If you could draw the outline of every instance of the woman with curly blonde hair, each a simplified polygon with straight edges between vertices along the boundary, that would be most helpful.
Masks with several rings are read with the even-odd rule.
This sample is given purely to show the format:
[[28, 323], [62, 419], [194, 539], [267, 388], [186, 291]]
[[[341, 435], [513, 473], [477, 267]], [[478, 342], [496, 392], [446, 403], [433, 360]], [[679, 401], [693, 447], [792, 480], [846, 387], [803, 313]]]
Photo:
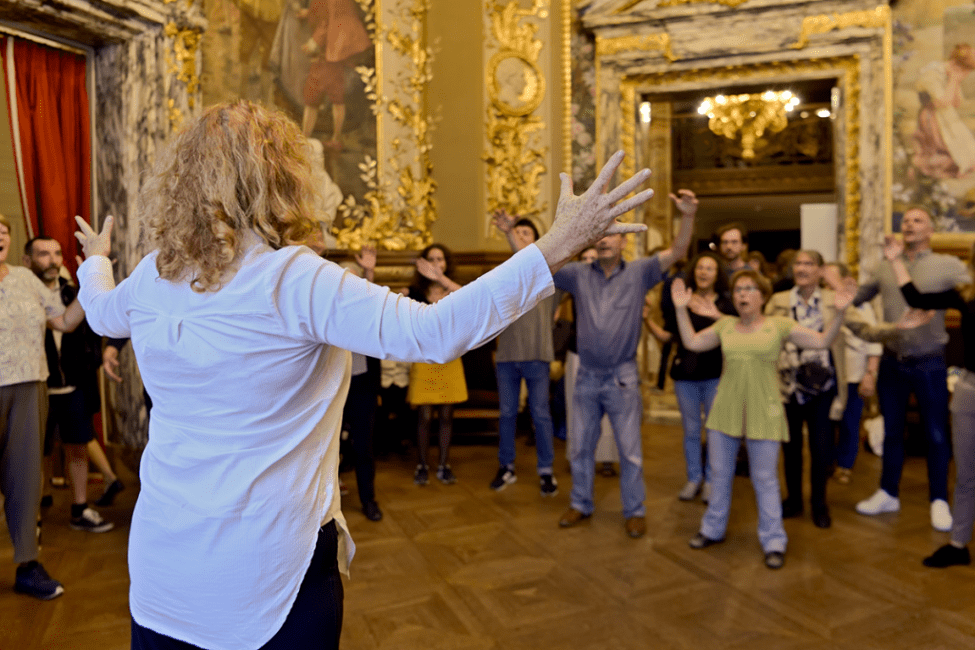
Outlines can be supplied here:
[[314, 183], [304, 140], [296, 124], [252, 103], [215, 105], [189, 124], [160, 158], [146, 185], [141, 210], [156, 248], [116, 288], [109, 261], [111, 217], [97, 234], [79, 218], [85, 261], [80, 270], [81, 300], [93, 329], [106, 336], [131, 338], [144, 382], [154, 399], [151, 433], [141, 464], [142, 489], [132, 518], [129, 555], [133, 648], [338, 648], [343, 594], [339, 572], [346, 572], [354, 549], [340, 506], [337, 471], [340, 420], [350, 381], [350, 351], [381, 358], [442, 364], [485, 342], [554, 291], [550, 274], [582, 247], [607, 233], [637, 230], [643, 226], [615, 223], [615, 218], [649, 199], [649, 190], [624, 199], [648, 177], [646, 169], [614, 189], [603, 193], [623, 154], [614, 155], [590, 190], [576, 198], [565, 174], [556, 220], [547, 235], [482, 277], [433, 305], [423, 305], [359, 278], [296, 243], [312, 228], [309, 207]]

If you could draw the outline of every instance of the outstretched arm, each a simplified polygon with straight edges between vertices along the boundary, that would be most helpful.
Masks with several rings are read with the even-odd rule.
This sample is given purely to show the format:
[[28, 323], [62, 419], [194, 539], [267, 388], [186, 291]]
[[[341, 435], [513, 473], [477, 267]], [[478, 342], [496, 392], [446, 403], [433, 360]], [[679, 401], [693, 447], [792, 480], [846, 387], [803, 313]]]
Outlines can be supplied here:
[[672, 246], [658, 254], [661, 271], [665, 271], [677, 260], [684, 258], [687, 254], [693, 232], [695, 215], [698, 208], [698, 200], [691, 190], [682, 189], [678, 191], [678, 195], [670, 194], [670, 197], [681, 214], [681, 220], [679, 229]]

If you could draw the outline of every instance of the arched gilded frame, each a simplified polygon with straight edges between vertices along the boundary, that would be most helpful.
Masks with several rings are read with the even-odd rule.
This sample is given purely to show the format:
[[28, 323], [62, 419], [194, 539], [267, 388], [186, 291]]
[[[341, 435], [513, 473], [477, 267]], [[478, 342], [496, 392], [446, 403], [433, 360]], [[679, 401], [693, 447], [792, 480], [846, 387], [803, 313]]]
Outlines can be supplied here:
[[[858, 268], [861, 206], [860, 179], [860, 55], [853, 54], [848, 56], [771, 62], [748, 65], [676, 70], [623, 77], [620, 84], [620, 146], [627, 153], [618, 176], [623, 179], [635, 173], [640, 154], [637, 150], [637, 136], [636, 132], [638, 103], [645, 97], [672, 91], [678, 83], [681, 90], [710, 89], [725, 91], [736, 86], [780, 83], [785, 81], [835, 78], [844, 99], [839, 122], [842, 129], [843, 157], [837, 163], [844, 173], [836, 188], [844, 220], [847, 262], [852, 269]], [[648, 224], [669, 238], [670, 229], [667, 215], [670, 211], [662, 211]], [[666, 198], [667, 194], [658, 188], [657, 195]]]

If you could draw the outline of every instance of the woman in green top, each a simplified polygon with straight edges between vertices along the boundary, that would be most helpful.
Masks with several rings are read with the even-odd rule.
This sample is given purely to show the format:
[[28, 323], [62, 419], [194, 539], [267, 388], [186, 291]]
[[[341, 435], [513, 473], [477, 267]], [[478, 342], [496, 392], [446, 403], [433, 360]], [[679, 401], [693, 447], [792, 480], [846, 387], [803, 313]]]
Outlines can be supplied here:
[[770, 283], [755, 270], [747, 269], [735, 273], [731, 282], [733, 302], [739, 317], [722, 316], [710, 327], [695, 333], [686, 308], [692, 295], [680, 279], [673, 281], [672, 292], [683, 347], [695, 352], [703, 352], [720, 346], [724, 357], [724, 365], [716, 396], [707, 422], [712, 493], [699, 533], [689, 541], [692, 548], [701, 549], [724, 540], [729, 512], [737, 452], [743, 437], [747, 446], [750, 472], [759, 512], [758, 534], [765, 556], [765, 565], [775, 570], [783, 565], [787, 539], [782, 523], [781, 499], [778, 480], [778, 458], [781, 442], [788, 440], [788, 430], [778, 386], [777, 362], [783, 343], [789, 341], [802, 348], [826, 349], [839, 332], [843, 311], [852, 300], [856, 286], [846, 286], [836, 294], [836, 306], [841, 317], [834, 319], [822, 333], [800, 326], [790, 318], [765, 316], [762, 308], [773, 292]]

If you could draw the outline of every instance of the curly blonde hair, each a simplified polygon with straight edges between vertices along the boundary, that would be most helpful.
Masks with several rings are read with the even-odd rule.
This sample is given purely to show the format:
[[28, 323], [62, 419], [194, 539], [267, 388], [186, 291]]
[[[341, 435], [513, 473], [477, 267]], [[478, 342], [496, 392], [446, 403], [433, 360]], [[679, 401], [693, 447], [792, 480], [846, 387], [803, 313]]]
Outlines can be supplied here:
[[141, 191], [137, 216], [148, 225], [147, 233], [151, 247], [158, 249], [157, 269], [161, 278], [172, 281], [187, 281], [195, 292], [218, 291], [227, 279], [226, 273], [242, 252], [243, 234], [250, 228], [273, 249], [306, 241], [317, 225], [312, 213], [317, 189], [311, 180], [310, 147], [296, 124], [284, 115], [246, 100], [212, 106], [186, 126], [160, 155]]

